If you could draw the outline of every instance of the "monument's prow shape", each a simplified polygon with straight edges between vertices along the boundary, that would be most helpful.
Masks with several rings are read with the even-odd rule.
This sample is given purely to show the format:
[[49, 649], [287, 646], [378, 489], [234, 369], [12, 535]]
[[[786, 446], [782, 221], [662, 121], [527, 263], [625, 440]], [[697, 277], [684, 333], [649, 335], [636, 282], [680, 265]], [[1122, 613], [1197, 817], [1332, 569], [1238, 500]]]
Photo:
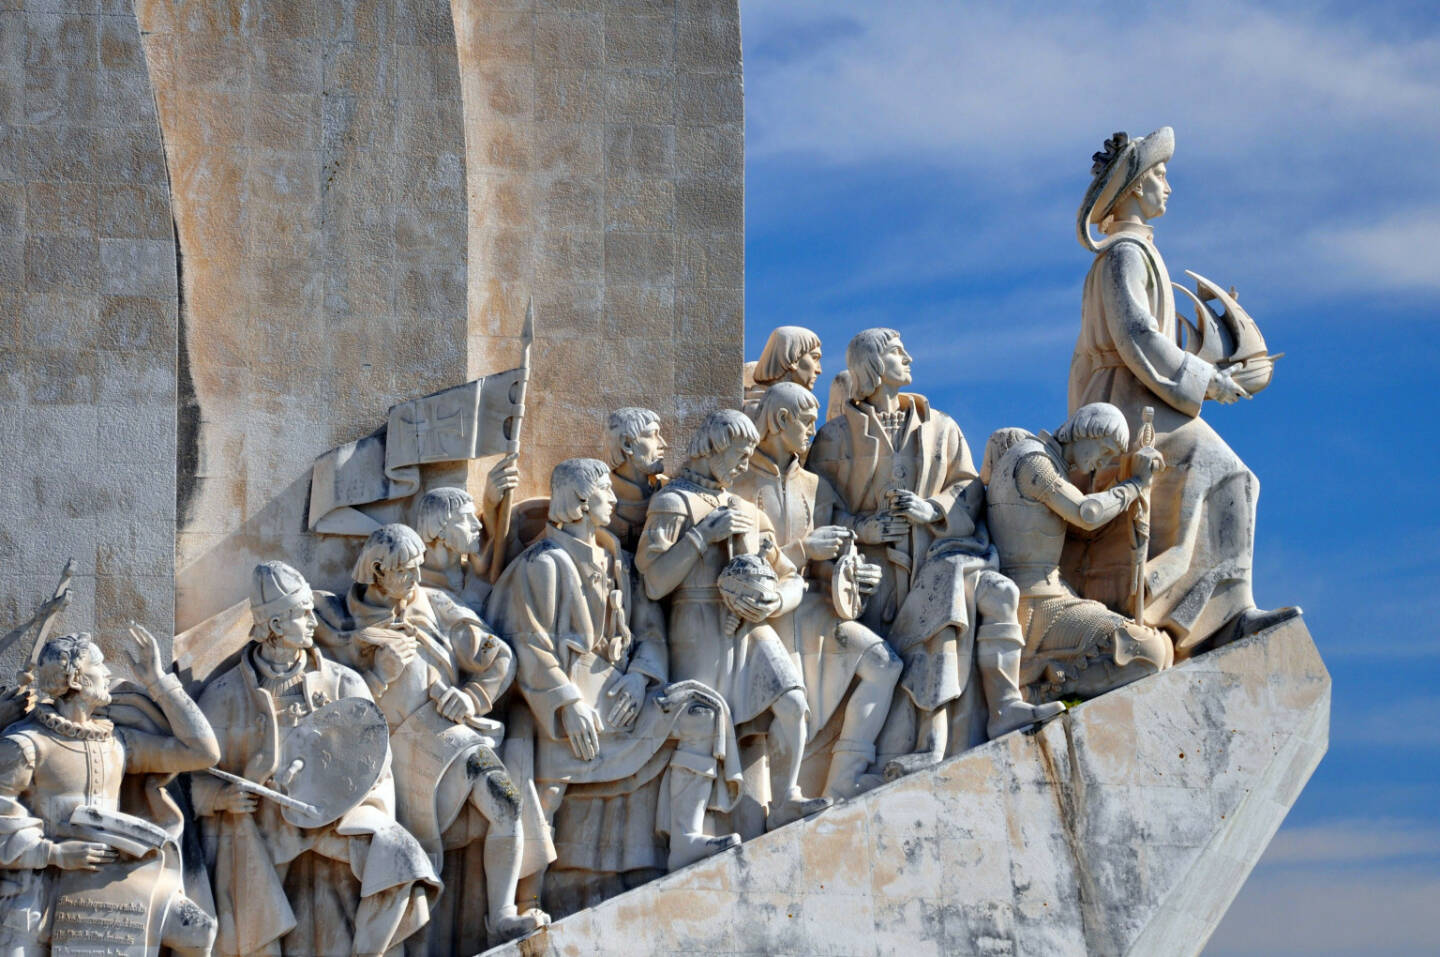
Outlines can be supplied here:
[[1200, 951], [1328, 747], [1330, 679], [1302, 619], [1296, 619], [1079, 706], [1033, 735], [1010, 734], [943, 763], [556, 922], [538, 935], [488, 952], [492, 954], [906, 954], [1182, 955]]

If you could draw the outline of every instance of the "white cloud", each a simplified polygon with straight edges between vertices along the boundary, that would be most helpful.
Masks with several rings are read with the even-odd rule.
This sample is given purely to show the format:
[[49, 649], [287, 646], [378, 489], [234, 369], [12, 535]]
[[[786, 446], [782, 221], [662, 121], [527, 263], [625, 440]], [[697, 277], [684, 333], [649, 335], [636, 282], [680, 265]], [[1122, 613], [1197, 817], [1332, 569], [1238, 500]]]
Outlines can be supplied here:
[[[991, 258], [1016, 245], [1017, 232], [1064, 236], [1088, 177], [1090, 154], [1116, 128], [1139, 135], [1166, 123], [1178, 131], [1172, 178], [1177, 192], [1162, 232], [1166, 254], [1183, 262], [1237, 264], [1226, 282], [1295, 281], [1282, 295], [1303, 301], [1329, 290], [1430, 290], [1440, 286], [1440, 272], [1421, 259], [1435, 244], [1440, 216], [1413, 210], [1440, 210], [1440, 186], [1430, 169], [1440, 141], [1440, 40], [1433, 30], [1396, 30], [1359, 18], [1342, 23], [1315, 10], [1267, 11], [1234, 2], [1090, 6], [1072, 13], [1030, 4], [958, 4], [935, 0], [885, 4], [752, 0], [743, 9], [747, 62], [747, 148], [752, 161], [796, 162], [827, 168], [909, 166], [958, 184], [975, 199], [976, 222], [956, 224], [955, 234], [978, 233], [996, 245]], [[930, 264], [963, 275], [966, 264], [953, 256]]]

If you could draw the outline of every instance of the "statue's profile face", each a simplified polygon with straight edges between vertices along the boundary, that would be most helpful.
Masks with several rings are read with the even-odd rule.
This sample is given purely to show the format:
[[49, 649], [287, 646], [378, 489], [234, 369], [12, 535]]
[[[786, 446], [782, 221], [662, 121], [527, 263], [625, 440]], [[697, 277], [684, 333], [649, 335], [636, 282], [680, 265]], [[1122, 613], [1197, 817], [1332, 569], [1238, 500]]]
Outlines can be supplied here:
[[382, 595], [393, 601], [399, 601], [409, 597], [419, 583], [422, 560], [418, 558], [401, 567], [389, 570], [377, 567], [375, 574], [374, 587], [378, 589]]
[[602, 528], [608, 525], [612, 519], [617, 501], [610, 478], [606, 475], [602, 477], [597, 485], [586, 498], [586, 502], [591, 520], [596, 528]]
[[721, 484], [728, 487], [737, 478], [747, 470], [755, 445], [743, 438], [737, 438], [730, 446], [714, 454], [711, 458], [712, 477]]
[[1070, 458], [1074, 466], [1081, 472], [1087, 474], [1092, 473], [1108, 464], [1121, 454], [1125, 450], [1117, 448], [1114, 443], [1104, 439], [1084, 438], [1073, 442], [1070, 449]]
[[442, 532], [442, 540], [451, 551], [461, 554], [472, 554], [478, 552], [480, 541], [481, 523], [473, 508], [466, 508], [458, 511], [450, 517]]
[[1147, 219], [1157, 218], [1164, 215], [1171, 190], [1167, 177], [1167, 168], [1165, 163], [1159, 163], [1143, 174], [1137, 184], [1139, 188], [1137, 197], [1141, 215]]
[[288, 647], [296, 649], [307, 649], [312, 647], [317, 621], [314, 611], [313, 599], [308, 598], [289, 610], [286, 614], [273, 617], [270, 622], [271, 633]]
[[75, 692], [88, 700], [92, 707], [101, 707], [111, 702], [110, 690], [111, 674], [98, 648], [93, 648], [76, 663], [72, 682], [77, 686]]
[[888, 345], [881, 356], [881, 380], [883, 384], [894, 387], [908, 385], [912, 380], [911, 368], [912, 358], [905, 348], [902, 341], [897, 338]]
[[815, 435], [818, 418], [818, 408], [809, 408], [798, 411], [792, 410], [779, 431], [785, 452], [795, 455], [803, 455], [808, 449]]
[[808, 389], [813, 389], [815, 384], [822, 372], [821, 360], [822, 356], [822, 350], [819, 346], [800, 357], [788, 378], [792, 381], [803, 386]]
[[631, 462], [640, 475], [656, 475], [664, 470], [663, 454], [668, 447], [660, 432], [658, 423], [647, 428], [627, 444], [627, 451]]

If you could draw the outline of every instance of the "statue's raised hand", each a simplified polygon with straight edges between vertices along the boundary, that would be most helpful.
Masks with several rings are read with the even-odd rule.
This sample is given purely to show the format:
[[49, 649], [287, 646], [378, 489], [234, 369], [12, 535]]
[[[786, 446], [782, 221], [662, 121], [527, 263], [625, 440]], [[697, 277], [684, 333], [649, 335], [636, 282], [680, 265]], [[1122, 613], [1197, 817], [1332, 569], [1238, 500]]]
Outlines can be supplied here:
[[158, 640], [142, 626], [132, 621], [128, 627], [128, 634], [131, 640], [124, 645], [124, 650], [134, 666], [138, 677], [147, 688], [156, 684], [163, 678], [166, 670], [163, 664]]
[[498, 505], [505, 493], [514, 491], [519, 486], [520, 476], [517, 464], [518, 453], [510, 452], [497, 461], [487, 475], [484, 497], [487, 504], [491, 506]]

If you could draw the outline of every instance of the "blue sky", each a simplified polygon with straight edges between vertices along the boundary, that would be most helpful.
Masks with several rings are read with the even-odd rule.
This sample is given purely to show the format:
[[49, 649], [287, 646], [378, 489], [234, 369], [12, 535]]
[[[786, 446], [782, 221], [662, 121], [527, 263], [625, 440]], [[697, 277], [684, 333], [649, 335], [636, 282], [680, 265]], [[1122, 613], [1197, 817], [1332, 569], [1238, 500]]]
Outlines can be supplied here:
[[1064, 419], [1066, 376], [1079, 318], [1080, 284], [1092, 258], [1074, 240], [1074, 214], [1089, 179], [1090, 156], [1111, 132], [1176, 128], [1169, 213], [1157, 223], [1157, 243], [1177, 277], [1187, 267], [1236, 288], [1282, 359], [1273, 386], [1253, 401], [1204, 413], [1262, 480], [1256, 590], [1262, 606], [1300, 603], [1334, 680], [1331, 750], [1206, 951], [1210, 956], [1440, 953], [1440, 701], [1440, 518], [1434, 370], [1440, 367], [1440, 10], [1429, 4], [1099, 4], [1062, 12], [1043, 5], [742, 0], [747, 109], [747, 355], [754, 357], [775, 324], [811, 326], [825, 341], [827, 382], [853, 332], [872, 324], [900, 328], [916, 358], [916, 387], [957, 419], [975, 445], [997, 426], [1052, 427]]

